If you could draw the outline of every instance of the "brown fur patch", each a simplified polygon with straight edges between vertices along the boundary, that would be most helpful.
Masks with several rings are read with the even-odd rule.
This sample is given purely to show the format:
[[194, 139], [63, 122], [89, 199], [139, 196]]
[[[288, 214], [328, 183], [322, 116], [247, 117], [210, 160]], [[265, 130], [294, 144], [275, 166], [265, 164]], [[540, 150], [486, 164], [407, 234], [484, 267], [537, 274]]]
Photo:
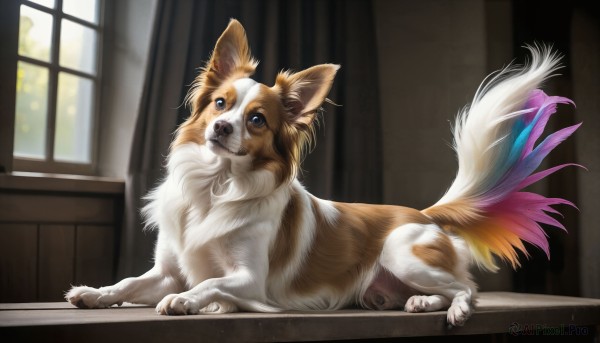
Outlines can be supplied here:
[[316, 217], [316, 224], [315, 241], [292, 285], [292, 290], [300, 294], [309, 294], [315, 292], [324, 287], [340, 291], [345, 290], [357, 281], [358, 277], [375, 263], [381, 252], [386, 237], [394, 229], [401, 225], [408, 223], [431, 223], [428, 219], [418, 211], [410, 208], [396, 206], [338, 203], [333, 204], [341, 213], [336, 223], [331, 223], [326, 220], [316, 200], [312, 199], [312, 207]]
[[[276, 86], [269, 88], [262, 84], [258, 97], [250, 102], [245, 110], [245, 120], [247, 124], [247, 128], [252, 137], [243, 143], [250, 154], [254, 157], [253, 168], [271, 170], [280, 184], [294, 179], [299, 165], [302, 147], [306, 140], [305, 136], [310, 127], [299, 127], [291, 121], [289, 114], [283, 104], [281, 98], [281, 90]], [[262, 128], [254, 128], [247, 122], [253, 113], [259, 113], [265, 116], [267, 124]]]
[[297, 251], [301, 225], [303, 220], [302, 215], [302, 210], [298, 193], [293, 193], [290, 198], [283, 215], [281, 223], [272, 249], [269, 256], [269, 269], [271, 273], [276, 272], [280, 272], [291, 260]]
[[[237, 96], [235, 89], [233, 86], [233, 80], [230, 80], [217, 88], [211, 96], [210, 100], [200, 113], [194, 113], [181, 125], [177, 131], [176, 137], [171, 146], [173, 148], [188, 143], [205, 144], [205, 139], [204, 135], [208, 124], [211, 120], [219, 115], [231, 107], [235, 103]], [[227, 105], [224, 110], [218, 110], [214, 103], [217, 98], [221, 98], [225, 99]]]
[[455, 267], [457, 262], [457, 256], [451, 241], [449, 237], [445, 234], [439, 234], [436, 240], [428, 244], [416, 245], [412, 246], [412, 253], [423, 261], [428, 265], [432, 267], [439, 268], [449, 273], [453, 273]]
[[[243, 145], [253, 158], [253, 169], [266, 169], [272, 171], [278, 182], [281, 183], [291, 179], [292, 171], [295, 167], [288, 159], [285, 152], [280, 150], [275, 143], [277, 137], [282, 134], [287, 134], [282, 130], [284, 110], [279, 98], [278, 94], [271, 89], [261, 84], [259, 93], [256, 98], [249, 103], [244, 111], [244, 120], [248, 131], [252, 136], [248, 139], [244, 140]], [[250, 122], [250, 117], [256, 113], [260, 113], [265, 117], [266, 123], [263, 127], [255, 127]]]
[[431, 207], [424, 210], [422, 212], [433, 220], [438, 225], [446, 229], [450, 229], [455, 226], [468, 226], [484, 218], [479, 213], [474, 210], [476, 206], [472, 206], [466, 199], [461, 201], [454, 201], [450, 203]]
[[198, 116], [188, 118], [176, 131], [176, 136], [174, 140], [171, 144], [171, 149], [174, 149], [179, 146], [188, 143], [195, 143], [200, 145], [205, 144], [205, 139], [204, 135], [206, 128], [207, 124], [206, 117]]

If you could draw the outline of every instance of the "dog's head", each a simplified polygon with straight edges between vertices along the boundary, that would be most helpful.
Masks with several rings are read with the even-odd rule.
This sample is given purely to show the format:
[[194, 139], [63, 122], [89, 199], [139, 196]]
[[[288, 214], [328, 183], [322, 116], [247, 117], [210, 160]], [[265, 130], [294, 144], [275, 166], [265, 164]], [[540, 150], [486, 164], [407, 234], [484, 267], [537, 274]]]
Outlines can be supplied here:
[[296, 173], [303, 147], [313, 138], [313, 124], [317, 111], [325, 99], [330, 89], [339, 66], [331, 64], [318, 65], [297, 73], [282, 72], [277, 75], [274, 86], [270, 87], [252, 80], [250, 76], [254, 73], [258, 63], [251, 55], [244, 29], [238, 21], [232, 20], [217, 42], [209, 61], [198, 76], [188, 96], [192, 111], [191, 115], [179, 129], [173, 145], [173, 150], [182, 144], [193, 143], [206, 146], [215, 154], [247, 170], [267, 169], [273, 172], [280, 182], [291, 179]]

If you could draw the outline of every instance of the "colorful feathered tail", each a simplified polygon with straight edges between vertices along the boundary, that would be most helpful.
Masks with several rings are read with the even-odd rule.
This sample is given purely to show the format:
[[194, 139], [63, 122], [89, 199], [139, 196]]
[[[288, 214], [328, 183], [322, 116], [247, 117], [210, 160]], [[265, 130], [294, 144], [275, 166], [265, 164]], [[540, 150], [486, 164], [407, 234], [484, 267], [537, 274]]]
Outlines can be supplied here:
[[525, 187], [570, 164], [564, 164], [533, 174], [547, 154], [573, 133], [581, 124], [571, 126], [550, 134], [536, 147], [536, 142], [543, 132], [550, 116], [555, 113], [557, 104], [573, 103], [570, 99], [548, 95], [536, 88], [558, 68], [558, 57], [548, 49], [530, 47], [532, 58], [530, 64], [522, 68], [508, 67], [480, 86], [470, 107], [459, 113], [454, 129], [454, 147], [457, 154], [459, 166], [456, 179], [443, 197], [433, 206], [423, 211], [446, 230], [456, 233], [466, 240], [478, 265], [489, 270], [497, 270], [493, 254], [507, 261], [514, 267], [519, 266], [517, 250], [527, 253], [522, 241], [528, 242], [542, 249], [549, 257], [549, 249], [546, 234], [539, 224], [546, 224], [564, 229], [562, 225], [547, 213], [558, 213], [551, 205], [564, 204], [574, 206], [571, 202], [558, 198], [547, 198], [538, 194], [520, 191]]

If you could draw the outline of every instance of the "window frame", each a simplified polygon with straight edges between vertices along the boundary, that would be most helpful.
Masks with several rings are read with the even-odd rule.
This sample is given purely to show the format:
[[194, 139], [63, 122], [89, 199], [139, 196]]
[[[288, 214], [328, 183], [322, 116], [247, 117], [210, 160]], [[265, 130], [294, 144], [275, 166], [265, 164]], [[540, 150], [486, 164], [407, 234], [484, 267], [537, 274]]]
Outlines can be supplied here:
[[[16, 114], [16, 90], [14, 94], [13, 108], [12, 113], [13, 121], [11, 138], [13, 142], [11, 151], [12, 159], [12, 165], [9, 171], [20, 171], [88, 175], [96, 175], [98, 160], [98, 146], [102, 81], [102, 71], [104, 52], [106, 0], [98, 0], [98, 14], [97, 23], [89, 22], [63, 12], [63, 0], [55, 0], [54, 9], [26, 0], [17, 0], [17, 10], [18, 15], [17, 22], [16, 36], [17, 45], [14, 51], [15, 72], [19, 61], [46, 68], [49, 74], [48, 85], [48, 98], [45, 149], [45, 157], [42, 159], [14, 156], [14, 122]], [[90, 163], [84, 163], [57, 161], [54, 157], [54, 144], [56, 127], [58, 92], [58, 77], [61, 72], [91, 80], [94, 85], [91, 119], [90, 156]], [[63, 18], [95, 31], [97, 35], [96, 50], [96, 71], [95, 75], [66, 67], [60, 65], [59, 61], [61, 29]], [[50, 61], [48, 62], [25, 56], [20, 55], [18, 50], [20, 11], [23, 5], [52, 15], [53, 23], [51, 40]], [[13, 76], [12, 84], [15, 88], [16, 80], [16, 71]]]

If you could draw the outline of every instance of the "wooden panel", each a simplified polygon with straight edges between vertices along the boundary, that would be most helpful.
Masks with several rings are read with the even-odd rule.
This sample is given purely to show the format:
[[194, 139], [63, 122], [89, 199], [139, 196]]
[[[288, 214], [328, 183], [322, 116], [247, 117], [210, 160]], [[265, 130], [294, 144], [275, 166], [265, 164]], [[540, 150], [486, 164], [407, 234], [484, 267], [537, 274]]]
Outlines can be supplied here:
[[81, 225], [76, 228], [75, 275], [76, 283], [96, 287], [105, 286], [114, 283], [113, 274], [114, 251], [114, 228], [111, 226], [99, 226]]
[[39, 246], [38, 301], [61, 301], [65, 292], [69, 289], [74, 280], [74, 270], [75, 226], [63, 225], [41, 225], [39, 231]]
[[114, 199], [109, 197], [95, 197], [18, 193], [3, 193], [0, 197], [0, 222], [59, 223], [112, 223], [114, 220]]
[[32, 225], [0, 224], [0, 267], [0, 302], [24, 302], [35, 301], [37, 296], [37, 269], [38, 231], [37, 225]]

